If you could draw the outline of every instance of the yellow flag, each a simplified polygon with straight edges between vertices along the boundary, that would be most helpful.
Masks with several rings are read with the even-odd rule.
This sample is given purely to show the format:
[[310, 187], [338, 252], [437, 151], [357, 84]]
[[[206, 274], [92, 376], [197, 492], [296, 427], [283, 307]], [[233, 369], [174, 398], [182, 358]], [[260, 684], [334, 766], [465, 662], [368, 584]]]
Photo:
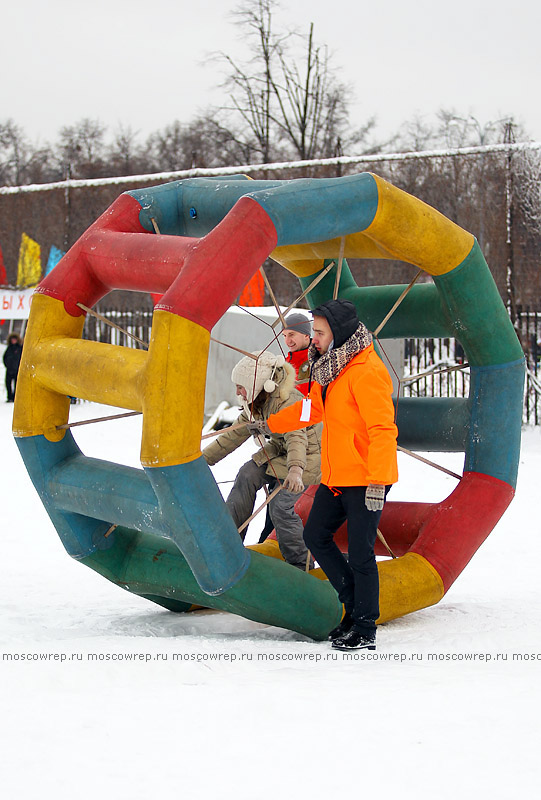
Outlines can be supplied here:
[[40, 245], [24, 233], [22, 233], [21, 242], [19, 253], [17, 281], [17, 286], [33, 286], [40, 282], [41, 274], [41, 250]]

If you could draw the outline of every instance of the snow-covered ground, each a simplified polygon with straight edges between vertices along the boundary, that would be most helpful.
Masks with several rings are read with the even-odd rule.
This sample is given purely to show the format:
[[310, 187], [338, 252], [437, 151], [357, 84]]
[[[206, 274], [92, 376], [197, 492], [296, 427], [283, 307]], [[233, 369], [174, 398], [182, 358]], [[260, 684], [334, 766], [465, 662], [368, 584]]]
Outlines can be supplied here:
[[[11, 435], [12, 405], [0, 403], [0, 442], [2, 457], [2, 557], [0, 571], [2, 728], [0, 784], [5, 798], [161, 798], [305, 798], [373, 795], [382, 798], [528, 797], [538, 792], [541, 632], [539, 477], [541, 473], [541, 430], [525, 429], [517, 496], [494, 531], [439, 605], [379, 627], [377, 652], [345, 656], [295, 633], [209, 610], [185, 615], [172, 614], [117, 588], [67, 556], [31, 484]], [[84, 453], [139, 467], [140, 417], [74, 429]], [[447, 495], [455, 484], [454, 479], [401, 455], [400, 480], [390, 497], [435, 501]], [[213, 469], [217, 481], [232, 479], [252, 448], [249, 443]], [[72, 421], [114, 413], [111, 409], [84, 403], [72, 407]], [[432, 459], [460, 472], [462, 455], [431, 454]], [[262, 520], [252, 525], [248, 538], [256, 541]]]

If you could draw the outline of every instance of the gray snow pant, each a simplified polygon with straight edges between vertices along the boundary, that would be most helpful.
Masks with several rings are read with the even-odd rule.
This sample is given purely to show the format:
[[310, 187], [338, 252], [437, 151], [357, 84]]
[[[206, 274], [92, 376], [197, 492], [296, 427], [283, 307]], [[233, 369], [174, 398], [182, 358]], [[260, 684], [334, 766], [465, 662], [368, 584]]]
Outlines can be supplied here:
[[[294, 506], [300, 495], [282, 489], [269, 503], [271, 519], [275, 529], [280, 550], [285, 560], [294, 566], [304, 570], [306, 565], [307, 549], [303, 539], [303, 523], [295, 511]], [[226, 501], [229, 510], [237, 528], [253, 513], [257, 491], [272, 479], [266, 474], [266, 463], [259, 467], [251, 459], [241, 467], [237, 475], [232, 489]], [[246, 532], [246, 528], [242, 533], [243, 539]]]

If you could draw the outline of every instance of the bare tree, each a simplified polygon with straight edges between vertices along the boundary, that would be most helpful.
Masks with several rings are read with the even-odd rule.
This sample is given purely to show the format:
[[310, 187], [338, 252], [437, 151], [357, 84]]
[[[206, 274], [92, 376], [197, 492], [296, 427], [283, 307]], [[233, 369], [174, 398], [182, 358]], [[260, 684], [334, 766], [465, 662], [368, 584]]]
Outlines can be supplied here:
[[0, 176], [1, 182], [5, 185], [18, 185], [24, 182], [27, 168], [32, 156], [31, 149], [21, 128], [12, 119], [8, 119], [5, 123], [0, 124]]
[[516, 202], [524, 220], [524, 224], [533, 235], [541, 236], [541, 154], [539, 150], [525, 149], [515, 153], [513, 161], [515, 179], [517, 187]]
[[153, 169], [158, 170], [174, 171], [189, 168], [191, 167], [190, 156], [186, 153], [184, 133], [184, 129], [181, 123], [176, 120], [164, 128], [151, 134], [147, 141], [147, 148], [152, 159]]
[[109, 175], [129, 175], [145, 173], [149, 169], [150, 163], [145, 150], [137, 140], [137, 133], [129, 126], [125, 126], [121, 124], [115, 132], [112, 144], [107, 148], [106, 161]]
[[308, 159], [338, 155], [346, 144], [362, 142], [373, 126], [373, 120], [350, 136], [347, 130], [348, 116], [347, 87], [337, 81], [331, 68], [331, 59], [326, 46], [317, 44], [312, 23], [305, 37], [296, 32], [276, 31], [273, 27], [273, 14], [277, 7], [275, 0], [247, 0], [235, 11], [235, 19], [249, 44], [250, 58], [244, 61], [238, 60], [226, 53], [219, 54], [229, 73], [225, 84], [230, 93], [231, 107], [224, 107], [224, 111], [232, 111], [242, 123], [245, 141], [256, 147], [264, 163], [278, 157], [290, 157]]
[[104, 139], [106, 128], [99, 120], [85, 118], [72, 126], [65, 126], [60, 129], [60, 138], [56, 149], [57, 157], [67, 177], [88, 178], [103, 176], [104, 165], [103, 158], [105, 150]]
[[424, 117], [416, 114], [413, 118], [401, 125], [399, 133], [393, 138], [392, 143], [394, 149], [398, 152], [416, 152], [431, 149], [435, 144], [437, 135], [433, 125], [426, 121]]

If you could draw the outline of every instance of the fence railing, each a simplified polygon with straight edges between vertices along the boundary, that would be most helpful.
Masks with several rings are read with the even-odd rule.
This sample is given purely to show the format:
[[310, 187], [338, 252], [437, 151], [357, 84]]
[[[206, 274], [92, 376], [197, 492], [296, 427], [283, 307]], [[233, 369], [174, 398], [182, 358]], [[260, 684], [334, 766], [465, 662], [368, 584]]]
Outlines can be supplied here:
[[537, 425], [541, 424], [541, 312], [524, 309], [519, 309], [517, 330], [526, 358], [527, 369], [526, 374], [524, 409], [524, 422]]
[[[403, 381], [401, 392], [403, 397], [469, 397], [469, 374], [467, 370], [458, 370], [450, 372], [440, 372], [451, 366], [458, 365], [466, 361], [464, 350], [456, 339], [405, 339], [405, 348], [404, 379], [416, 375], [423, 375], [415, 381]], [[517, 309], [516, 329], [526, 357], [526, 376], [524, 396], [523, 422], [526, 424], [541, 425], [541, 312], [535, 312], [528, 309]]]
[[149, 343], [152, 324], [153, 311], [144, 310], [100, 310], [100, 314], [117, 327], [113, 327], [104, 321], [89, 314], [86, 319], [83, 333], [83, 337], [90, 340], [128, 347], [143, 348], [140, 344], [131, 337], [136, 337], [144, 342]]

